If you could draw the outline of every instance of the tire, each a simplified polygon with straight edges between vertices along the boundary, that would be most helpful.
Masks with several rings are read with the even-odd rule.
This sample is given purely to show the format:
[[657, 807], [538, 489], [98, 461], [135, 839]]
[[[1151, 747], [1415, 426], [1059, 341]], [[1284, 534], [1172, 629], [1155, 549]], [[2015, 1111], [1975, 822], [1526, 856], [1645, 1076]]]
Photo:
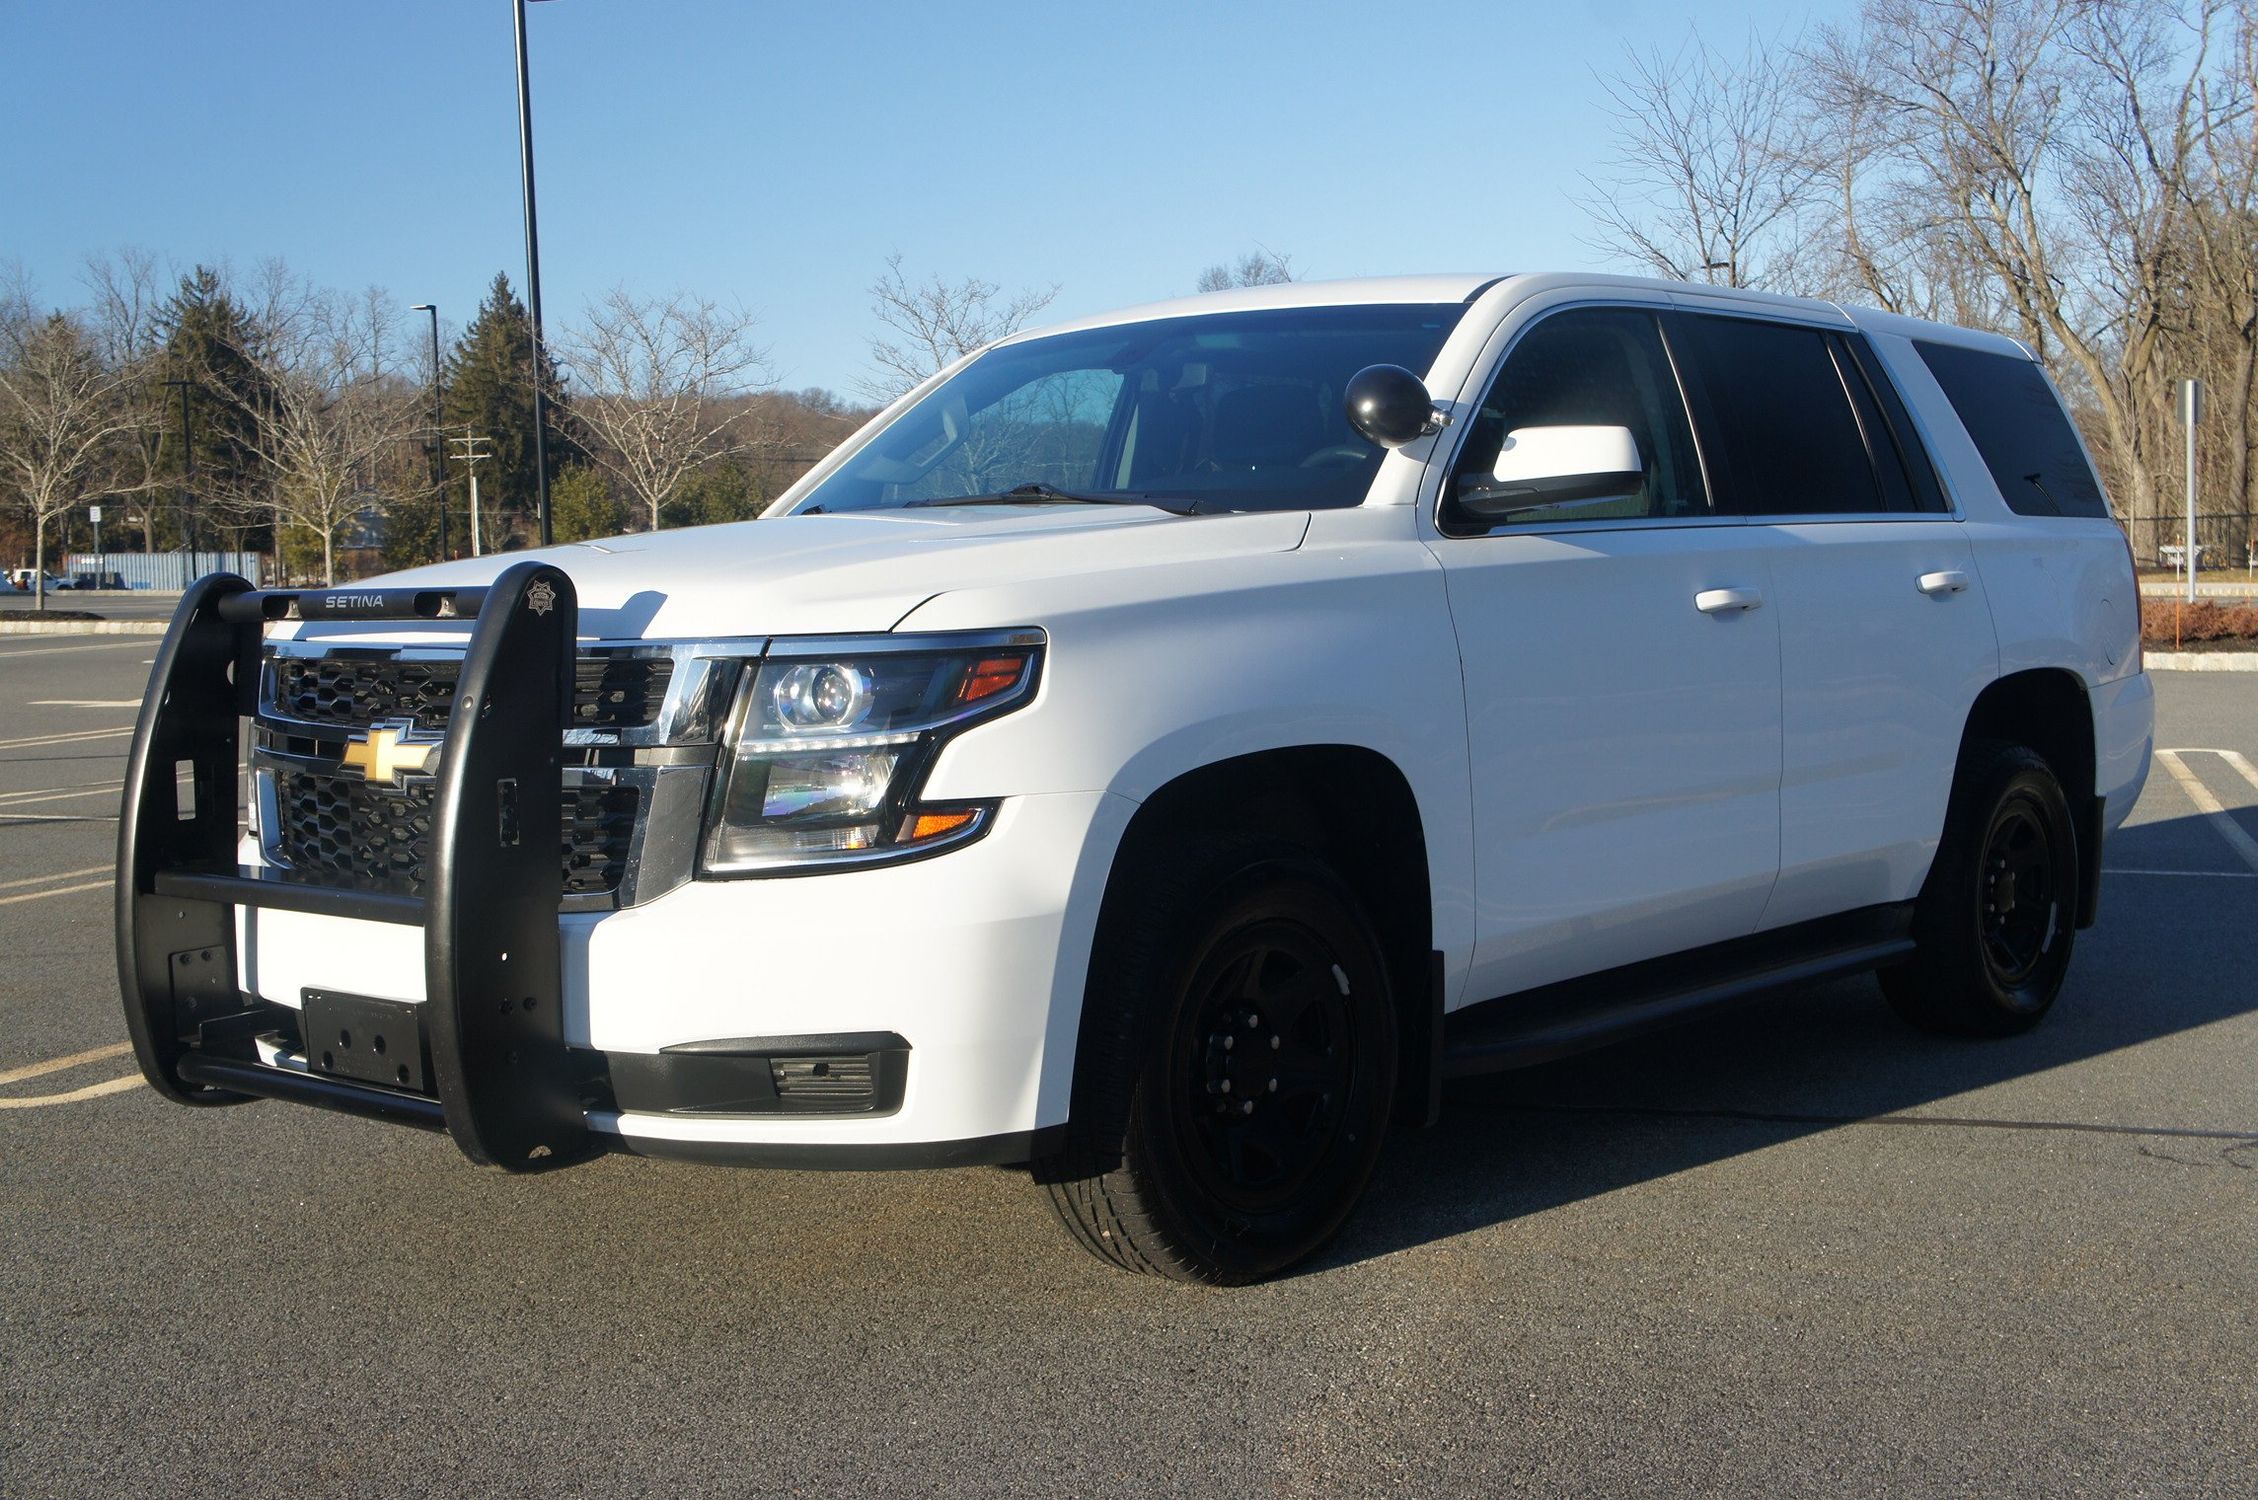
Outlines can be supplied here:
[[1981, 740], [1965, 749], [1938, 852], [1917, 903], [1913, 925], [1916, 953], [1912, 961], [1879, 974], [1886, 998], [1903, 1019], [1920, 1028], [1951, 1035], [1999, 1037], [2025, 1032], [2043, 1018], [2060, 992], [2074, 944], [2080, 869], [2075, 830], [2063, 792], [2049, 764], [2029, 747]]
[[1074, 1115], [1063, 1151], [1035, 1164], [1035, 1175], [1067, 1228], [1090, 1253], [1121, 1269], [1190, 1282], [1240, 1285], [1276, 1273], [1314, 1253], [1336, 1232], [1366, 1188], [1384, 1136], [1397, 1082], [1397, 1021], [1381, 944], [1356, 898], [1328, 868], [1298, 847], [1265, 837], [1200, 835], [1157, 842], [1116, 869], [1099, 923], [1078, 1050]]

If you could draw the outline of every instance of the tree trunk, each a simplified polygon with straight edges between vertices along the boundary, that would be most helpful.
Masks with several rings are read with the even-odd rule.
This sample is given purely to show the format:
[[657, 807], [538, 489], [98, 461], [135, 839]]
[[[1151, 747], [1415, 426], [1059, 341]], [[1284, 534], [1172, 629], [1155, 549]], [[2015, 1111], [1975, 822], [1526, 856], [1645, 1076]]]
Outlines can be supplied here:
[[335, 585], [334, 558], [334, 533], [332, 528], [324, 527], [322, 533], [324, 586], [329, 587]]
[[45, 526], [47, 518], [45, 512], [35, 510], [35, 545], [33, 579], [36, 610], [43, 611], [46, 607], [44, 551]]

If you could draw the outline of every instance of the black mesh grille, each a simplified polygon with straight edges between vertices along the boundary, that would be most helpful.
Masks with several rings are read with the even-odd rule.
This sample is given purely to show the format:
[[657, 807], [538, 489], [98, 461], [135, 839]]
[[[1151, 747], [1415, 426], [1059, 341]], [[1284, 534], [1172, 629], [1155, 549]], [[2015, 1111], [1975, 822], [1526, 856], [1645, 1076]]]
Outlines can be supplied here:
[[[355, 779], [281, 768], [275, 770], [277, 825], [272, 834], [275, 855], [300, 879], [327, 887], [416, 895], [424, 893], [430, 855], [434, 782], [413, 780], [396, 789], [377, 787]], [[622, 881], [640, 800], [634, 788], [584, 787], [565, 791], [561, 869], [564, 894], [600, 894], [615, 891]]]
[[[414, 661], [336, 655], [317, 658], [276, 657], [274, 712], [311, 724], [363, 727], [387, 719], [410, 718], [423, 730], [442, 730], [450, 718], [460, 665], [458, 661]], [[585, 654], [577, 660], [573, 726], [616, 729], [648, 725], [658, 718], [673, 665], [669, 657], [636, 657], [610, 652]]]

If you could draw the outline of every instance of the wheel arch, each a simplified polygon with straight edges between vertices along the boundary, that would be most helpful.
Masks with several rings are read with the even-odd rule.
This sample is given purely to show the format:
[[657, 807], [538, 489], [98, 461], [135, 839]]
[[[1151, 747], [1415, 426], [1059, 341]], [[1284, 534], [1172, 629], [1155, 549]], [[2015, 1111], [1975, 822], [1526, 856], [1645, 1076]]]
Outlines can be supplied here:
[[2092, 706], [2085, 682], [2075, 672], [2060, 668], [2033, 668], [2003, 675], [1985, 687], [1972, 706], [1965, 724], [1959, 752], [1963, 763], [1971, 745], [1984, 740], [2006, 740], [2027, 746], [2047, 761], [2069, 802], [2076, 833], [2080, 878], [2077, 926], [2090, 927], [2097, 912], [2104, 806], [2096, 787], [2096, 738]]
[[1441, 1037], [1442, 965], [1435, 938], [1435, 906], [1426, 821], [1409, 775], [1386, 753], [1358, 744], [1319, 742], [1243, 753], [1184, 770], [1159, 786], [1138, 805], [1111, 854], [1105, 899], [1113, 898], [1113, 879], [1153, 843], [1179, 833], [1228, 831], [1266, 834], [1307, 849], [1328, 865], [1353, 892], [1371, 917], [1383, 947], [1399, 1029], [1399, 1117], [1420, 1124], [1431, 1118], [1440, 1075], [1433, 1058]]

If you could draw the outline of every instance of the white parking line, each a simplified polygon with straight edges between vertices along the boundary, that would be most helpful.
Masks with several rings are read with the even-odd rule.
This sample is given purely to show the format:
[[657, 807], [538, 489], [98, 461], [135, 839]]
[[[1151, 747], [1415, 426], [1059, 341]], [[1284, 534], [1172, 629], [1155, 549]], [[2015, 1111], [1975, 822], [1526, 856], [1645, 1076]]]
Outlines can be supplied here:
[[2219, 799], [2185, 764], [2182, 754], [2203, 752], [2164, 749], [2155, 752], [2155, 760], [2164, 767], [2207, 820], [2253, 872], [2258, 874], [2258, 840], [2254, 840], [2228, 812]]
[[122, 700], [32, 700], [28, 706], [53, 706], [108, 709], [139, 708], [144, 700], [137, 698]]
[[2249, 880], [2258, 878], [2258, 872], [2230, 871], [2105, 868], [2100, 872], [2106, 876], [2130, 876]]
[[110, 889], [115, 881], [107, 879], [57, 888], [0, 897], [0, 905], [18, 904], [35, 900], [80, 893], [101, 889]]
[[62, 732], [4, 740], [0, 740], [0, 749], [29, 748], [125, 737], [135, 733], [132, 727]]
[[92, 875], [113, 873], [114, 868], [111, 864], [67, 872], [57, 872], [0, 883], [0, 890], [9, 890], [52, 882], [69, 880]]
[[2217, 754], [2242, 775], [2254, 788], [2258, 788], [2258, 765], [2254, 765], [2246, 756], [2239, 752], [2231, 750], [2219, 750], [2212, 753]]
[[133, 1051], [131, 1042], [119, 1042], [98, 1047], [37, 1063], [24, 1065], [0, 1072], [0, 1086], [5, 1086], [86, 1064], [125, 1055]]
[[122, 789], [122, 782], [92, 785], [69, 789], [46, 789], [37, 793], [29, 792], [0, 795], [0, 815], [20, 806], [99, 795], [116, 796]]

